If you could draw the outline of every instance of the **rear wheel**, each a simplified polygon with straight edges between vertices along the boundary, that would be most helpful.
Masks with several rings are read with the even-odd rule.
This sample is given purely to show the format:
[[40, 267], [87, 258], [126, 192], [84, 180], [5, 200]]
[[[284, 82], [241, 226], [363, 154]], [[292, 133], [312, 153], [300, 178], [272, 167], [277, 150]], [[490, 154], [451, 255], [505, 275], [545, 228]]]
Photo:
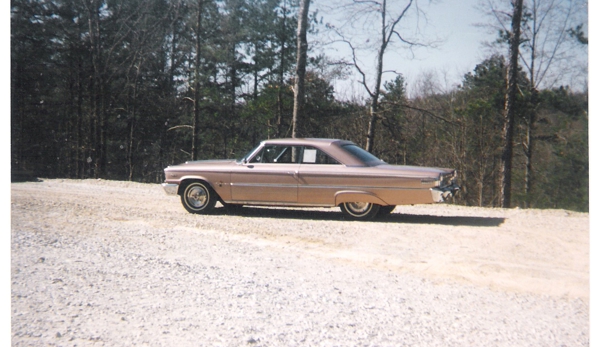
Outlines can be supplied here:
[[184, 207], [189, 213], [209, 213], [213, 210], [218, 198], [215, 192], [211, 189], [209, 185], [203, 182], [195, 181], [197, 182], [192, 182], [186, 186], [181, 195], [181, 200]]
[[376, 204], [371, 203], [357, 202], [349, 202], [345, 203], [341, 203], [340, 207], [346, 219], [355, 220], [370, 220], [374, 218], [377, 214], [381, 206]]

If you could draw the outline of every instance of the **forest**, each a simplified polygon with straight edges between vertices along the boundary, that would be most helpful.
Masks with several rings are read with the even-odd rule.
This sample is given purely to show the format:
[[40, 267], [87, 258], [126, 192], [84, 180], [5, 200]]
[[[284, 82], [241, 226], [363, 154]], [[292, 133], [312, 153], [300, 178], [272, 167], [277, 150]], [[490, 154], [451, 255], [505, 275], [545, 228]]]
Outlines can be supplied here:
[[[383, 58], [392, 59], [391, 46], [427, 45], [426, 40], [403, 33], [408, 15], [421, 11], [416, 0], [350, 0], [329, 5], [352, 11], [347, 21], [378, 21], [368, 47], [378, 62], [373, 72], [364, 69], [356, 55], [358, 45], [352, 36], [358, 29], [349, 24], [331, 25], [323, 13], [308, 12], [308, 44], [303, 111], [294, 123], [294, 98], [298, 45], [299, 0], [11, 0], [11, 171], [49, 178], [96, 178], [161, 183], [165, 166], [191, 160], [239, 158], [265, 138], [320, 137], [349, 139], [391, 164], [457, 168], [462, 189], [453, 202], [462, 205], [496, 207], [501, 205], [501, 164], [507, 81], [509, 32], [512, 7], [509, 1], [487, 1], [488, 29], [497, 32], [494, 50], [462, 77], [460, 85], [444, 89], [429, 75], [424, 75], [410, 87], [401, 72], [383, 75]], [[588, 6], [572, 0], [526, 0], [522, 15], [514, 117], [511, 206], [525, 208], [554, 208], [589, 211], [588, 85], [564, 83], [566, 74], [588, 74], [585, 66], [574, 65], [572, 56], [587, 56], [586, 24], [572, 16]], [[340, 99], [331, 80], [342, 78], [350, 71], [358, 75], [365, 94]], [[334, 41], [348, 46], [350, 54], [342, 60], [316, 49]]]

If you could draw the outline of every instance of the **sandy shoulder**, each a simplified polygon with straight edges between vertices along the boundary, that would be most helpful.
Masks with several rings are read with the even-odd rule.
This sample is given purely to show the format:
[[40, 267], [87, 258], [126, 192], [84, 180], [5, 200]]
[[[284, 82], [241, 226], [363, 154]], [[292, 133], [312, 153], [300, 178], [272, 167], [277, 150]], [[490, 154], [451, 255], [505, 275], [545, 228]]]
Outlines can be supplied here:
[[439, 205], [398, 207], [390, 216], [371, 222], [346, 222], [338, 209], [245, 208], [232, 216], [219, 209], [214, 215], [193, 215], [186, 212], [176, 197], [166, 196], [159, 185], [97, 180], [44, 180], [38, 183], [11, 183], [11, 330], [12, 346], [87, 345], [196, 346], [301, 346], [305, 345], [372, 346], [589, 346], [589, 215], [559, 210], [511, 210]]
[[[246, 208], [238, 215], [193, 216], [185, 212], [176, 197], [166, 196], [159, 185], [95, 180], [46, 180], [40, 183], [12, 184], [13, 215], [26, 212], [28, 208], [20, 204], [40, 194], [69, 208], [76, 207], [80, 211], [68, 211], [80, 217], [91, 214], [97, 229], [105, 221], [137, 222], [168, 227], [187, 226], [212, 229], [246, 241], [265, 245], [285, 251], [292, 249], [316, 256], [366, 267], [383, 268], [402, 273], [409, 273], [436, 280], [446, 280], [503, 290], [589, 300], [589, 214], [561, 210], [541, 210], [501, 209], [438, 205], [400, 206], [387, 218], [371, 222], [348, 222], [343, 220], [337, 209], [280, 209]], [[95, 205], [89, 211], [85, 204]]]

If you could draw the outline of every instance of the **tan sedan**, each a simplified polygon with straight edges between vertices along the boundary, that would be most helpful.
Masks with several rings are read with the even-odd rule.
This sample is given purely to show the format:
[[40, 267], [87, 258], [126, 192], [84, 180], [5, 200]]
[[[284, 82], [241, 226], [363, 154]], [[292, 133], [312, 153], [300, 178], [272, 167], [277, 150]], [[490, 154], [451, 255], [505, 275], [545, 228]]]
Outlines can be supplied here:
[[451, 197], [460, 189], [456, 183], [456, 171], [452, 169], [391, 165], [386, 163], [349, 141], [330, 139], [279, 139], [264, 141], [240, 160], [220, 160], [192, 161], [166, 168], [164, 188], [168, 194], [179, 195], [186, 210], [192, 213], [210, 213], [218, 200], [226, 207], [249, 205], [321, 207], [340, 207], [346, 218], [360, 220], [372, 219], [376, 216], [390, 213], [398, 205], [439, 203]]

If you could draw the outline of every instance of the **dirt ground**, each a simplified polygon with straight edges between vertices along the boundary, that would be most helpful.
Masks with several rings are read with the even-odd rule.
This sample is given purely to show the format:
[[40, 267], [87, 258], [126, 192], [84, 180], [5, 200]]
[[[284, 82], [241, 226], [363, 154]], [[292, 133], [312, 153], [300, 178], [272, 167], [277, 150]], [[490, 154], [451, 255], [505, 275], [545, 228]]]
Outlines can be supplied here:
[[[433, 205], [399, 206], [390, 216], [369, 222], [346, 222], [338, 209], [305, 209], [245, 207], [235, 214], [227, 214], [221, 207], [214, 215], [204, 216], [187, 214], [177, 197], [167, 196], [159, 185], [97, 180], [41, 180], [43, 181], [11, 184], [11, 289], [13, 345], [110, 345], [116, 341], [138, 341], [140, 345], [168, 345], [176, 341], [182, 345], [292, 345], [294, 341], [301, 345], [515, 345], [588, 345], [589, 263], [589, 214], [563, 210], [534, 210], [466, 207], [445, 204]], [[531, 317], [520, 317], [518, 324], [541, 324], [529, 322], [546, 313], [548, 327], [530, 326], [529, 344], [508, 330], [468, 326], [449, 328], [454, 323], [442, 325], [448, 329], [426, 340], [416, 327], [428, 326], [419, 317], [401, 338], [380, 332], [377, 327], [397, 324], [397, 319], [390, 318], [379, 323], [362, 323], [368, 336], [363, 339], [357, 335], [361, 323], [349, 324], [347, 331], [313, 333], [315, 327], [287, 331], [290, 323], [279, 328], [277, 335], [266, 328], [240, 323], [229, 330], [244, 329], [230, 334], [208, 322], [204, 332], [207, 340], [192, 340], [183, 327], [178, 340], [164, 339], [164, 331], [157, 337], [147, 328], [158, 324], [145, 321], [141, 311], [121, 309], [122, 322], [144, 321], [134, 326], [93, 329], [92, 320], [83, 319], [81, 304], [76, 314], [72, 305], [73, 299], [81, 295], [83, 305], [110, 305], [91, 301], [111, 291], [129, 290], [134, 297], [143, 296], [138, 289], [124, 289], [136, 279], [147, 281], [135, 287], [148, 288], [163, 285], [152, 281], [154, 268], [139, 263], [144, 256], [169, 267], [168, 273], [178, 266], [229, 269], [233, 279], [251, 273], [263, 273], [274, 282], [261, 289], [253, 288], [254, 302], [265, 303], [256, 297], [273, 297], [262, 292], [285, 277], [297, 289], [298, 276], [315, 289], [298, 296], [305, 299], [313, 292], [339, 286], [328, 282], [336, 278], [347, 286], [346, 292], [356, 291], [355, 302], [380, 302], [363, 289], [366, 283], [393, 281], [415, 281], [426, 286], [420, 293], [431, 293], [433, 300], [441, 295], [442, 288], [455, 288], [465, 294], [451, 305], [469, 304], [462, 298], [474, 295], [500, 312], [505, 307], [504, 298], [511, 304], [525, 298], [544, 308], [540, 311], [526, 310], [521, 304], [517, 307]], [[84, 292], [92, 278], [108, 286], [107, 276], [120, 266], [118, 287], [106, 287], [98, 292]], [[316, 301], [308, 301], [293, 309], [307, 316], [315, 310]], [[430, 314], [430, 301], [413, 298]], [[395, 318], [404, 309], [390, 308], [383, 311]], [[363, 274], [353, 282], [346, 282], [346, 273]], [[92, 273], [82, 265], [108, 266]], [[484, 309], [473, 309], [470, 319], [480, 314], [484, 321]], [[126, 306], [132, 298], [111, 298]], [[277, 326], [274, 307], [268, 324]], [[439, 313], [438, 325], [448, 314]], [[351, 316], [365, 318], [361, 310]], [[188, 317], [179, 319], [203, 325]], [[557, 316], [568, 315], [567, 324]], [[47, 310], [35, 310], [49, 302]], [[469, 336], [478, 334], [479, 340], [469, 340]], [[543, 332], [550, 329], [552, 336], [545, 336]], [[237, 303], [241, 295], [228, 303]], [[142, 267], [149, 275], [141, 275]]]

